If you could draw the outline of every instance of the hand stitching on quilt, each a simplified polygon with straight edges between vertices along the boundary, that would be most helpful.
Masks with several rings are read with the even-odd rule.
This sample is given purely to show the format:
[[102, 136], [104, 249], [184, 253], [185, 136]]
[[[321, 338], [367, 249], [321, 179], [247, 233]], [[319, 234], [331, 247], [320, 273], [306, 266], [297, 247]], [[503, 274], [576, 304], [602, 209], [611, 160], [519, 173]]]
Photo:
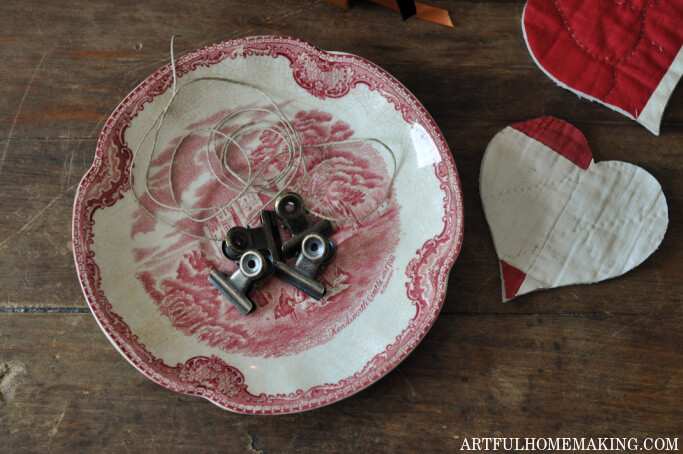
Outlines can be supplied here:
[[486, 200], [498, 199], [509, 195], [518, 194], [532, 190], [542, 188], [542, 187], [555, 188], [568, 181], [573, 182], [578, 181], [580, 177], [578, 179], [576, 174], [570, 174], [560, 179], [555, 181], [547, 181], [539, 183], [533, 185], [523, 186], [519, 186], [485, 197]]
[[[649, 3], [645, 6], [641, 7], [636, 7], [631, 4], [626, 4], [628, 3], [616, 0], [613, 0], [613, 3], [619, 6], [622, 6], [628, 8], [632, 10], [640, 10], [642, 11], [652, 6], [652, 2], [647, 2]], [[655, 0], [655, 4], [659, 2], [659, 0]]]
[[[641, 8], [637, 8], [631, 5], [614, 0], [614, 4], [620, 6], [627, 7], [633, 10], [640, 10], [642, 15], [641, 20], [641, 28], [639, 37], [633, 48], [628, 54], [618, 58], [614, 56], [604, 56], [591, 50], [577, 38], [558, 0], [554, 0], [554, 4], [558, 13], [570, 36], [576, 45], [596, 61], [612, 66], [613, 70], [613, 78], [611, 86], [604, 96], [605, 101], [611, 95], [616, 85], [617, 75], [617, 66], [625, 62], [630, 57], [634, 55], [643, 40], [645, 32], [645, 25], [647, 14], [647, 10], [658, 4], [660, 0], [656, 0]], [[610, 64], [608, 61], [615, 62]]]

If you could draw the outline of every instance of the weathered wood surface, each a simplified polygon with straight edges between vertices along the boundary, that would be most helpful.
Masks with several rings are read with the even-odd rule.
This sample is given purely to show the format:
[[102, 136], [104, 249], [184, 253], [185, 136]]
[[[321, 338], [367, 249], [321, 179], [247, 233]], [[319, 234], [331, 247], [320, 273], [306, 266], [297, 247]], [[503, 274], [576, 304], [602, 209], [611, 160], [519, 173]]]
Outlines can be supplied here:
[[[50, 2], [4, 1], [0, 23], [0, 265], [0, 452], [70, 452], [75, 449], [150, 452], [177, 448], [189, 451], [384, 451], [456, 451], [463, 436], [613, 435], [618, 436], [679, 435], [683, 428], [681, 274], [683, 173], [683, 93], [679, 87], [672, 97], [658, 138], [619, 114], [558, 88], [535, 67], [525, 47], [519, 25], [523, 1], [430, 1], [449, 9], [456, 28], [449, 29], [416, 20], [400, 21], [398, 15], [370, 3], [358, 3], [348, 12], [319, 1], [249, 1]], [[224, 412], [202, 399], [178, 395], [157, 386], [135, 371], [110, 345], [89, 314], [75, 274], [70, 242], [71, 211], [76, 185], [91, 163], [100, 127], [121, 99], [148, 75], [168, 61], [169, 37], [178, 33], [177, 55], [216, 41], [244, 35], [279, 34], [298, 36], [326, 49], [351, 52], [375, 62], [397, 77], [423, 102], [443, 132], [453, 152], [461, 178], [465, 201], [465, 242], [452, 273], [442, 315], [419, 348], [389, 376], [354, 397], [314, 412], [281, 417], [245, 417]], [[597, 161], [624, 160], [644, 167], [660, 181], [667, 197], [671, 226], [660, 249], [641, 266], [622, 277], [591, 286], [575, 286], [526, 296], [513, 303], [502, 305], [497, 262], [478, 198], [478, 176], [481, 157], [490, 138], [508, 123], [550, 114], [572, 122], [586, 134]]]
[[681, 345], [683, 316], [661, 316], [456, 315], [444, 314], [438, 319], [431, 333], [399, 367], [374, 385], [351, 398], [311, 412], [280, 416], [246, 416], [229, 413], [202, 399], [173, 393], [147, 380], [114, 351], [89, 314], [1, 314], [0, 329], [4, 360], [15, 370], [13, 395], [0, 404], [0, 427], [9, 437], [2, 439], [9, 452], [25, 447], [32, 451], [76, 452], [82, 449], [143, 452], [165, 451], [169, 448], [191, 451], [239, 452], [251, 447], [266, 452], [458, 452], [463, 437], [507, 435], [610, 436], [680, 436], [680, 391], [683, 381], [680, 371], [681, 353], [670, 347]]

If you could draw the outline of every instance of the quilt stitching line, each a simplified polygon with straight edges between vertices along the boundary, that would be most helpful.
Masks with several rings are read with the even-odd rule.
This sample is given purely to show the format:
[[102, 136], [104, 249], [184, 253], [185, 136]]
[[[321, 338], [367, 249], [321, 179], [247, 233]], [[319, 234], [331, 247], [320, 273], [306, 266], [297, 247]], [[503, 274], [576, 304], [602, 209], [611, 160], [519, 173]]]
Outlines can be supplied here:
[[[637, 8], [618, 1], [614, 0], [614, 4], [632, 9], [641, 11], [641, 28], [639, 37], [630, 53], [617, 59], [613, 56], [604, 56], [596, 52], [591, 50], [577, 38], [558, 0], [554, 0], [555, 7], [563, 23], [566, 27], [567, 32], [577, 46], [597, 62], [605, 64], [612, 67], [613, 79], [610, 88], [604, 96], [604, 101], [612, 94], [617, 82], [618, 66], [626, 62], [626, 60], [635, 54], [643, 40], [645, 33], [645, 26], [647, 15], [647, 10], [658, 4], [660, 0], [656, 0], [646, 6], [641, 8]], [[615, 63], [607, 63], [611, 61]]]

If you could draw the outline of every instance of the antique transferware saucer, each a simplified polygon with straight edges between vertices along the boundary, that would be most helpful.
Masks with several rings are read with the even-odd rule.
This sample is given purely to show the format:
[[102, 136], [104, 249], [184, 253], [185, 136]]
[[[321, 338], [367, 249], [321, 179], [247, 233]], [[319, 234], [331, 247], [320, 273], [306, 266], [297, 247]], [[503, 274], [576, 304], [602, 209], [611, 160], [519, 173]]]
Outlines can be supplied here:
[[[412, 351], [435, 321], [444, 300], [448, 274], [462, 244], [463, 222], [461, 189], [452, 156], [436, 124], [415, 97], [388, 73], [358, 56], [323, 51], [297, 38], [267, 36], [242, 38], [212, 45], [181, 57], [175, 63], [178, 87], [200, 78], [222, 77], [246, 83], [229, 87], [209, 81], [190, 94], [178, 96], [160, 128], [155, 150], [147, 138], [174, 91], [173, 69], [170, 63], [146, 79], [119, 105], [104, 126], [97, 145], [95, 161], [77, 189], [73, 215], [73, 247], [78, 274], [86, 298], [99, 325], [121, 354], [148, 378], [171, 390], [204, 397], [227, 410], [253, 414], [277, 414], [308, 410], [346, 398], [384, 376]], [[211, 123], [234, 108], [260, 106], [263, 100], [251, 86], [267, 94], [296, 128], [304, 145], [345, 143], [305, 149], [306, 180], [299, 191], [309, 207], [333, 218], [358, 219], [381, 202], [379, 210], [357, 222], [335, 222], [336, 256], [317, 277], [327, 290], [319, 302], [273, 277], [249, 292], [257, 310], [244, 317], [207, 280], [212, 268], [231, 273], [235, 265], [222, 254], [220, 242], [200, 240], [172, 227], [169, 223], [200, 236], [222, 238], [232, 226], [242, 225], [270, 199], [261, 194], [249, 193], [215, 218], [198, 224], [141, 197], [142, 207], [130, 187], [142, 195], [146, 177], [159, 200], [168, 197], [168, 173], [174, 148], [188, 131]], [[184, 203], [213, 202], [229, 195], [218, 185], [203, 159], [201, 136], [183, 143], [174, 163], [175, 192]], [[254, 161], [265, 160], [281, 150], [281, 140], [264, 130], [245, 137], [243, 145]], [[396, 174], [387, 199], [382, 201], [394, 171], [391, 156], [376, 143], [386, 144], [396, 157]], [[138, 163], [150, 156], [149, 173]]]

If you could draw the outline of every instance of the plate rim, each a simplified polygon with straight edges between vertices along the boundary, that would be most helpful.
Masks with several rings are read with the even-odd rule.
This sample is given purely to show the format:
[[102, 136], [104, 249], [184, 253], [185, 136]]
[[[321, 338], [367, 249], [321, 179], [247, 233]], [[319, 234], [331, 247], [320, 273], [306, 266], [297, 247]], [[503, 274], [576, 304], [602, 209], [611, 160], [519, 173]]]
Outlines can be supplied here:
[[[163, 387], [185, 394], [203, 397], [221, 408], [243, 414], [283, 414], [300, 412], [328, 405], [353, 395], [379, 380], [400, 364], [424, 338], [433, 325], [444, 304], [449, 275], [461, 249], [463, 238], [464, 222], [462, 188], [453, 157], [443, 134], [420, 101], [402, 84], [388, 72], [364, 58], [345, 52], [325, 51], [300, 38], [275, 35], [236, 38], [205, 46], [181, 56], [175, 61], [178, 73], [182, 75], [192, 71], [199, 65], [191, 66], [204, 55], [221, 48], [235, 49], [248, 44], [296, 45], [303, 49], [303, 54], [337, 65], [336, 59], [350, 60], [355, 64], [370, 70], [381, 77], [381, 81], [397, 91], [420, 116], [431, 129], [430, 138], [435, 141], [442, 161], [433, 164], [445, 201], [450, 197], [450, 203], [455, 207], [453, 213], [448, 213], [447, 204], [443, 218], [443, 231], [427, 241], [411, 258], [405, 272], [414, 265], [430, 241], [435, 250], [435, 239], [447, 231], [449, 221], [454, 221], [455, 236], [451, 239], [451, 248], [438, 254], [444, 260], [442, 271], [436, 273], [435, 295], [429, 303], [434, 307], [423, 325], [407, 338], [407, 344], [382, 367], [366, 377], [358, 376], [369, 368], [373, 370], [373, 362], [400, 342], [411, 324], [401, 330], [394, 344], [387, 345], [359, 370], [334, 385], [350, 381], [351, 385], [343, 385], [325, 401], [318, 400], [308, 404], [293, 401], [289, 404], [242, 405], [230, 400], [229, 396], [208, 387], [192, 387], [171, 381], [144, 363], [124, 340], [135, 343], [135, 335], [123, 320], [118, 321], [128, 329], [131, 338], [125, 338], [119, 333], [112, 333], [102, 317], [102, 304], [111, 306], [101, 290], [103, 301], [99, 301], [91, 286], [84, 254], [94, 256], [87, 246], [89, 238], [87, 234], [94, 222], [87, 227], [81, 226], [81, 206], [96, 174], [107, 168], [106, 151], [113, 128], [130, 107], [139, 101], [138, 109], [132, 117], [131, 121], [145, 105], [168, 90], [172, 66], [170, 62], [158, 69], [136, 86], [116, 107], [105, 123], [98, 139], [93, 163], [80, 182], [76, 191], [72, 216], [72, 243], [75, 263], [80, 285], [91, 312], [102, 330], [118, 352], [142, 374]], [[199, 362], [206, 360], [211, 367], [225, 367], [225, 373], [241, 372], [216, 357], [191, 357], [185, 364], [197, 358]], [[286, 395], [294, 399], [326, 392], [322, 384]], [[408, 120], [397, 98], [391, 99], [390, 94], [384, 93], [384, 97]], [[152, 96], [146, 91], [152, 87], [152, 82], [162, 83], [162, 91]], [[156, 358], [143, 344], [138, 343], [152, 360], [163, 363], [163, 359]], [[341, 93], [326, 93], [328, 97], [343, 97], [352, 87]], [[451, 185], [446, 187], [439, 175], [440, 168]], [[415, 303], [411, 297], [410, 279], [406, 284], [408, 300]], [[127, 128], [122, 128], [119, 139], [125, 144], [123, 137]], [[256, 397], [282, 397], [286, 396], [262, 394]], [[210, 62], [207, 67], [231, 57], [227, 56], [217, 61]], [[147, 101], [137, 99], [141, 93], [147, 95]], [[271, 49], [270, 55], [276, 58], [282, 55], [273, 54]], [[101, 280], [97, 269], [97, 281]], [[119, 193], [126, 190], [118, 187]]]

